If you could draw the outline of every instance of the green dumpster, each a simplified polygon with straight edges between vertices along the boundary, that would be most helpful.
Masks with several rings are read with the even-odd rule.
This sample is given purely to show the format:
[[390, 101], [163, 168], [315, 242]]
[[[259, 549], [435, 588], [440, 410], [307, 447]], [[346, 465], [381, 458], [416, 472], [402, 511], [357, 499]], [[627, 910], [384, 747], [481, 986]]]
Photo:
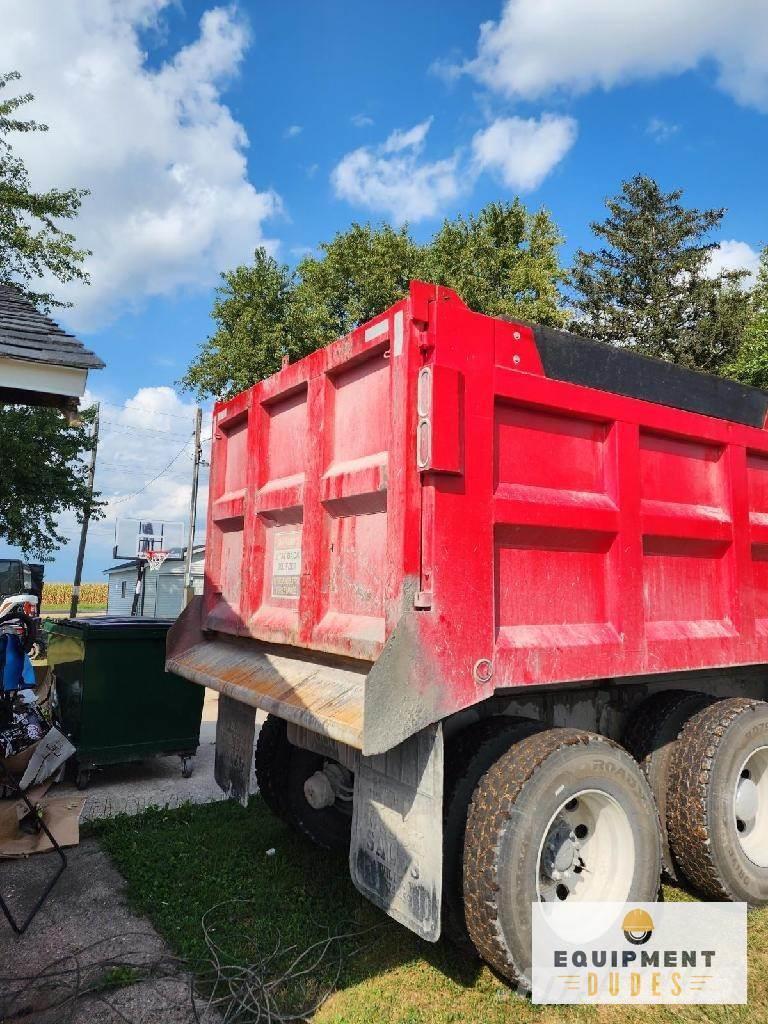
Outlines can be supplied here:
[[165, 640], [173, 620], [110, 617], [46, 620], [48, 662], [54, 676], [55, 693], [63, 730], [76, 747], [77, 783], [81, 789], [87, 785], [91, 770], [98, 766], [142, 760], [157, 755], [178, 754], [182, 760], [182, 774], [191, 776], [191, 760], [198, 747], [204, 688], [165, 672]]

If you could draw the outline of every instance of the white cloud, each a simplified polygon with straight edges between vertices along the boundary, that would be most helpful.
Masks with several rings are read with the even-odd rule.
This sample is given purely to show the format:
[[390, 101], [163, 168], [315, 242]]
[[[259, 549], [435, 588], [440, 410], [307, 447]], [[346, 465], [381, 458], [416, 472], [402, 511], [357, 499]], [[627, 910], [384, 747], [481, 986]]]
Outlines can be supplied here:
[[[81, 403], [83, 407], [101, 400], [101, 424], [96, 466], [95, 486], [107, 504], [104, 518], [92, 522], [89, 527], [86, 557], [87, 578], [97, 579], [101, 570], [111, 565], [116, 520], [130, 518], [161, 519], [188, 523], [192, 472], [194, 403], [184, 401], [169, 387], [143, 387], [124, 402], [114, 404], [89, 391]], [[76, 550], [79, 527], [72, 515], [61, 516], [59, 527], [70, 543], [56, 556], [56, 565], [47, 573], [50, 579], [65, 578], [70, 573], [69, 564]], [[201, 471], [196, 538], [197, 542], [204, 541], [208, 475], [205, 466]], [[203, 413], [203, 439], [210, 435], [210, 409]], [[210, 445], [203, 444], [204, 462], [209, 454]]]
[[473, 136], [469, 160], [458, 149], [449, 157], [435, 161], [424, 161], [421, 156], [433, 119], [428, 118], [408, 129], [396, 129], [377, 147], [361, 147], [345, 155], [332, 172], [331, 181], [337, 196], [359, 206], [389, 215], [395, 223], [414, 222], [439, 215], [447, 203], [473, 188], [479, 175], [488, 172], [499, 178], [505, 186], [516, 191], [528, 191], [536, 188], [570, 149], [576, 139], [577, 123], [569, 117], [544, 114], [539, 118], [499, 118]]
[[713, 278], [723, 271], [738, 270], [748, 270], [749, 278], [744, 280], [747, 284], [756, 277], [760, 261], [760, 253], [745, 242], [732, 239], [720, 241], [719, 248], [713, 250], [710, 257], [708, 268], [708, 272]]
[[560, 162], [574, 143], [577, 135], [577, 125], [573, 118], [543, 114], [540, 119], [513, 117], [498, 119], [473, 137], [472, 148], [476, 169], [494, 172], [508, 188], [526, 191], [537, 188], [554, 167]]
[[523, 0], [505, 0], [499, 20], [482, 23], [476, 57], [461, 67], [492, 89], [512, 97], [534, 99], [558, 90], [580, 93], [599, 87], [607, 89], [630, 81], [685, 72], [710, 61], [714, 64], [718, 86], [740, 102], [768, 110], [768, 4], [763, 0], [672, 0]]
[[667, 141], [679, 132], [680, 126], [658, 117], [651, 117], [646, 127], [646, 134], [650, 136], [655, 142], [662, 143]]
[[370, 116], [360, 113], [354, 115], [350, 118], [351, 122], [355, 127], [362, 128], [374, 125], [374, 120]]
[[294, 138], [301, 134], [303, 130], [303, 126], [294, 124], [287, 127], [284, 133], [284, 138], [289, 139]]
[[422, 148], [433, 121], [433, 117], [430, 117], [408, 129], [397, 129], [391, 133], [382, 146], [382, 153], [397, 153], [410, 149], [419, 152]]
[[[106, 511], [108, 520], [149, 516], [171, 520], [188, 520], [193, 447], [194, 402], [183, 401], [169, 386], [142, 387], [122, 403], [102, 402], [100, 439], [97, 457], [96, 487], [109, 503]], [[210, 433], [209, 415], [204, 414], [203, 437]], [[89, 394], [81, 404], [99, 400], [99, 395]], [[147, 486], [148, 482], [159, 474], [158, 479]]]
[[81, 0], [77, 3], [41, 0], [29, 4], [0, 0], [0, 67], [19, 69], [23, 76], [21, 88], [36, 94], [29, 115], [50, 125], [50, 132], [15, 136], [12, 143], [27, 163], [35, 188], [75, 185], [92, 189], [73, 228], [81, 245], [94, 251], [88, 262], [92, 286], [55, 286], [56, 293], [76, 303], [76, 308], [62, 317], [74, 328], [93, 328], [149, 296], [208, 286], [222, 269], [244, 259], [263, 238], [263, 222], [280, 210], [280, 198], [270, 191], [259, 191], [248, 181], [245, 154], [248, 136], [221, 99], [221, 88], [238, 69], [248, 42], [248, 31], [232, 7], [211, 8], [202, 15], [197, 37], [158, 66], [151, 67], [143, 50], [148, 29], [162, 30], [163, 11], [173, 0]]
[[397, 223], [408, 221], [414, 222], [436, 215], [444, 205], [459, 194], [460, 184], [457, 174], [459, 154], [455, 153], [450, 157], [432, 162], [419, 160], [432, 119], [430, 118], [409, 129], [394, 131], [380, 147], [361, 147], [345, 155], [332, 172], [331, 179], [336, 195], [350, 202], [375, 211], [388, 214]]

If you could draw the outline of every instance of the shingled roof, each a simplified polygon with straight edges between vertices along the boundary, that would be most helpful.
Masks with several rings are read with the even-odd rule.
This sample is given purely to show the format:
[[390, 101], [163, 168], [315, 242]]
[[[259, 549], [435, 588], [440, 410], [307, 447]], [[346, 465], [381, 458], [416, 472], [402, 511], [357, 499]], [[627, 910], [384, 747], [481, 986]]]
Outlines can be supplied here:
[[65, 331], [49, 317], [43, 314], [12, 285], [0, 284], [0, 356], [81, 369], [97, 369], [105, 367], [103, 361], [72, 335]]

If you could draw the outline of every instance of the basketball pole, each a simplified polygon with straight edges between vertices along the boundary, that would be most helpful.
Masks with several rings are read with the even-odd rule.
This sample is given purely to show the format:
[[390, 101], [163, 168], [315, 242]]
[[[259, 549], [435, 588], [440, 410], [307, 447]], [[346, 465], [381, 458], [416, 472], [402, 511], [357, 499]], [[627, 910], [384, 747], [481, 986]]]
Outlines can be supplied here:
[[195, 535], [200, 464], [202, 457], [201, 439], [202, 409], [198, 406], [195, 413], [195, 427], [192, 490], [191, 494], [189, 528], [185, 555], [184, 576], [184, 593], [183, 608], [188, 605], [194, 595], [194, 588], [192, 578], [192, 566], [194, 539]]
[[144, 583], [147, 567], [147, 561], [144, 559], [137, 559], [137, 578], [132, 603], [130, 617], [135, 617], [139, 615], [139, 604], [141, 601], [141, 612], [143, 615], [144, 595]]
[[100, 404], [96, 402], [93, 435], [93, 444], [87, 480], [88, 499], [84, 508], [82, 525], [70, 606], [70, 618], [76, 618], [78, 608], [82, 573], [88, 528], [92, 506], [96, 460], [99, 435], [100, 411]]

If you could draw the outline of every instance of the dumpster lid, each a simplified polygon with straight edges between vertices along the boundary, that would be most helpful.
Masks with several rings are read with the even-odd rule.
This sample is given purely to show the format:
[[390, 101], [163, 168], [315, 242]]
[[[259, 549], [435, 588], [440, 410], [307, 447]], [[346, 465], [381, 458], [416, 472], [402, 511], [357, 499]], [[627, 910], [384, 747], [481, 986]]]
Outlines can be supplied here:
[[171, 618], [150, 618], [119, 616], [100, 616], [91, 618], [75, 618], [49, 619], [45, 621], [46, 632], [51, 633], [90, 635], [99, 639], [126, 638], [132, 634], [146, 639], [155, 638], [165, 638], [167, 632], [175, 620]]

